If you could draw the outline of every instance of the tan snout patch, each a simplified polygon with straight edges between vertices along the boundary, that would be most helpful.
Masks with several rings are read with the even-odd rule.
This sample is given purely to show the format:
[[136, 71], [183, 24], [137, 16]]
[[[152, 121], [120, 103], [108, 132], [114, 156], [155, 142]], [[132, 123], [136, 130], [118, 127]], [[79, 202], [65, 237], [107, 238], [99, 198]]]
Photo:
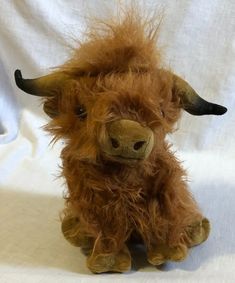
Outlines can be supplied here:
[[150, 128], [142, 126], [141, 124], [135, 121], [122, 119], [117, 121], [112, 122], [107, 125], [107, 130], [108, 134], [106, 139], [102, 147], [103, 151], [107, 154], [120, 160], [142, 160], [147, 158], [152, 150], [154, 142], [154, 136], [152, 131]]

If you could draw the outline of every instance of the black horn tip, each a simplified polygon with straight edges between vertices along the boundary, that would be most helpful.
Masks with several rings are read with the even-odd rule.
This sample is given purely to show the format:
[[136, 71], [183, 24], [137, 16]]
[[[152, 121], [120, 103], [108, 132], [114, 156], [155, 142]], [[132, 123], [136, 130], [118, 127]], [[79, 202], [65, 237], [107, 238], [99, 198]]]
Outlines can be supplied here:
[[226, 113], [227, 112], [227, 108], [223, 106], [215, 104], [214, 103], [213, 109], [214, 107], [213, 112], [215, 115], [222, 115]]
[[226, 113], [227, 112], [227, 108], [223, 106], [205, 101], [205, 100], [200, 98], [199, 102], [198, 102], [196, 107], [191, 105], [184, 106], [184, 109], [189, 113], [193, 115], [199, 116], [206, 115], [222, 115]]
[[14, 73], [15, 77], [16, 78], [22, 78], [21, 70], [17, 69], [17, 71], [16, 69]]
[[14, 73], [15, 81], [17, 86], [22, 89], [22, 82], [23, 80], [21, 71], [18, 69], [17, 70], [16, 69]]
[[20, 70], [18, 69], [14, 71], [15, 82], [16, 84], [18, 88], [19, 88], [23, 91], [29, 94], [35, 95], [38, 96], [37, 92], [34, 86], [34, 79], [24, 79]]

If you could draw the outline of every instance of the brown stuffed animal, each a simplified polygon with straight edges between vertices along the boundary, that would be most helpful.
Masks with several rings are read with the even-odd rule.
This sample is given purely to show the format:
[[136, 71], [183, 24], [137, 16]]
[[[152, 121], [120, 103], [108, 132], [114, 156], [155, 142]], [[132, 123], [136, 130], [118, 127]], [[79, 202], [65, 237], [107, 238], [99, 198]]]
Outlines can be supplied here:
[[187, 187], [185, 180], [185, 173], [171, 151], [165, 138], [167, 134], [173, 131], [173, 125], [180, 118], [181, 108], [194, 115], [221, 115], [226, 112], [226, 108], [203, 100], [188, 83], [171, 72], [161, 67], [159, 52], [156, 47], [156, 29], [132, 11], [122, 21], [93, 27], [88, 34], [88, 39], [76, 49], [72, 58], [52, 74], [35, 79], [23, 79], [19, 69], [14, 73], [17, 86], [24, 91], [44, 98], [44, 110], [53, 119], [45, 128], [54, 135], [54, 139], [64, 139], [65, 145], [61, 155], [63, 162], [62, 174], [67, 181], [68, 189], [66, 200], [65, 216], [62, 222], [62, 230], [66, 239], [74, 245], [86, 249], [88, 254], [87, 265], [93, 273], [112, 272], [125, 272], [131, 268], [131, 256], [127, 244], [134, 238], [142, 242], [146, 247], [148, 261], [153, 265], [159, 265], [167, 261], [181, 261], [187, 256], [188, 248], [199, 244], [207, 239], [210, 228], [209, 221], [203, 217]]

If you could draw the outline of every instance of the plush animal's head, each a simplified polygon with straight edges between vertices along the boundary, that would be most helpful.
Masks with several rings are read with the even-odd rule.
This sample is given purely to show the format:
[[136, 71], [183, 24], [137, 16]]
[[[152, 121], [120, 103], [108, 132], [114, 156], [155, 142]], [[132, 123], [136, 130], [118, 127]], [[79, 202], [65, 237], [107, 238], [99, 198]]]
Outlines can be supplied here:
[[56, 139], [62, 138], [66, 141], [68, 150], [73, 153], [74, 158], [95, 162], [99, 160], [111, 160], [115, 162], [132, 164], [147, 159], [154, 152], [163, 146], [165, 135], [172, 131], [174, 123], [178, 120], [182, 109], [194, 115], [206, 115], [210, 114], [221, 115], [227, 111], [225, 107], [207, 102], [198, 95], [188, 83], [171, 72], [161, 68], [159, 61], [159, 54], [156, 48], [155, 33], [151, 28], [146, 30], [146, 25], [137, 17], [128, 17], [118, 24], [108, 24], [100, 30], [95, 29], [90, 32], [89, 39], [76, 50], [72, 59], [66, 63], [58, 70], [46, 76], [35, 79], [23, 79], [20, 71], [16, 69], [15, 78], [17, 86], [27, 93], [44, 98], [44, 110], [52, 119], [46, 128], [54, 134]]

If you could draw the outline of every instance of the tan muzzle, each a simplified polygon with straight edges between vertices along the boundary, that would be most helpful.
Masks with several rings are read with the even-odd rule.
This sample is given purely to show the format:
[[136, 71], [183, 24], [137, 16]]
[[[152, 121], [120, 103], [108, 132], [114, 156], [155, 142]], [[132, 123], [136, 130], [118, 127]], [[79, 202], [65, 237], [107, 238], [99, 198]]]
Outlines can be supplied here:
[[109, 156], [124, 162], [127, 161], [132, 161], [143, 160], [147, 158], [152, 150], [154, 142], [154, 137], [153, 132], [149, 127], [144, 127], [139, 123], [135, 121], [122, 119], [117, 121], [112, 122], [107, 125], [107, 130], [108, 134], [107, 137], [101, 146], [103, 151]]

